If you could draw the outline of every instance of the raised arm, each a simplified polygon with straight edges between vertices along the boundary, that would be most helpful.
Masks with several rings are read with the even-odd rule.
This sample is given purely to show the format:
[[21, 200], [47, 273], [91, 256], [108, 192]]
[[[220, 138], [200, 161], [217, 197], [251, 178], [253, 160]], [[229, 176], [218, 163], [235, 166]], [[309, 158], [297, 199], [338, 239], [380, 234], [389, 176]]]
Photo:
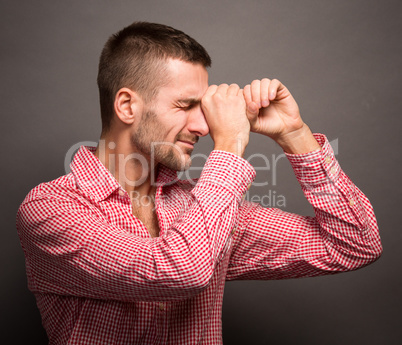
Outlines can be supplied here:
[[315, 218], [289, 213], [276, 208], [266, 208], [248, 203], [243, 205], [248, 214], [237, 230], [234, 239], [234, 247], [229, 266], [227, 279], [283, 279], [315, 276], [355, 270], [371, 263], [379, 258], [382, 252], [382, 247], [377, 224], [373, 209], [367, 197], [357, 188], [340, 167], [326, 138], [322, 135], [315, 135], [323, 149], [301, 155], [287, 155], [299, 181], [306, 198], [314, 208]]
[[263, 79], [245, 87], [244, 92], [252, 131], [266, 135], [274, 139], [284, 150], [307, 199], [314, 208], [315, 217], [300, 216], [274, 208], [266, 208], [245, 202], [243, 206], [243, 221], [236, 232], [234, 247], [230, 261], [227, 279], [284, 279], [336, 273], [360, 268], [378, 259], [382, 252], [382, 248], [376, 220], [372, 207], [368, 199], [353, 183], [341, 169], [325, 136], [319, 134], [313, 135], [301, 119], [297, 105], [287, 88], [277, 80]]
[[[22, 245], [25, 252], [30, 288], [33, 292], [125, 301], [179, 300], [194, 296], [207, 287], [223, 252], [228, 249], [231, 232], [237, 223], [241, 197], [256, 174], [247, 162], [239, 157], [226, 152], [214, 151], [210, 156], [196, 186], [186, 194], [173, 196], [180, 210], [179, 215], [163, 232], [160, 237], [150, 238], [138, 235], [132, 223], [139, 225], [132, 219], [131, 204], [121, 200], [111, 207], [117, 208], [112, 216], [122, 218], [122, 222], [114, 222], [94, 203], [99, 202], [88, 197], [77, 186], [71, 174], [52, 183], [43, 184], [30, 193], [18, 211], [17, 226]], [[240, 137], [243, 144], [247, 142], [249, 127], [233, 125], [238, 118], [248, 124], [243, 96], [237, 86], [211, 87], [203, 101], [205, 116], [214, 120], [210, 127], [213, 138], [220, 149], [230, 149], [231, 145], [222, 136], [229, 138]], [[162, 187], [158, 187], [157, 197], [163, 200]], [[225, 126], [227, 130], [222, 130], [217, 126]], [[228, 123], [223, 117], [232, 118]], [[88, 167], [80, 166], [82, 170]]]

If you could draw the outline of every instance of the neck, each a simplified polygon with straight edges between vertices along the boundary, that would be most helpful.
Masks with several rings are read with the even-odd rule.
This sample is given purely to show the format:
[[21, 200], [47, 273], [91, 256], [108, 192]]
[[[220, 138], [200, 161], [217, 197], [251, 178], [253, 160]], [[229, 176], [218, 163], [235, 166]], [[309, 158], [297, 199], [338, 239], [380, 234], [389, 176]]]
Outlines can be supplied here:
[[137, 195], [153, 195], [156, 189], [154, 181], [156, 180], [157, 168], [151, 163], [150, 158], [144, 155], [131, 145], [130, 140], [121, 134], [117, 136], [103, 134], [96, 149], [95, 155], [111, 173], [117, 181], [127, 192], [130, 196]]

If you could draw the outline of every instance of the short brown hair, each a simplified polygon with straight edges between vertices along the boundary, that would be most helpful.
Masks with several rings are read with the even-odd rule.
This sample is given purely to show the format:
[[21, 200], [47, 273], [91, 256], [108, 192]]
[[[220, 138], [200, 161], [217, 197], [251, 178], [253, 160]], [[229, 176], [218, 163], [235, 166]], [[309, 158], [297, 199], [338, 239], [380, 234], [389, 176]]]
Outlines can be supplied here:
[[163, 77], [163, 68], [167, 59], [172, 58], [180, 59], [187, 62], [202, 64], [206, 68], [211, 66], [211, 58], [205, 49], [195, 40], [181, 31], [165, 25], [145, 22], [135, 22], [110, 37], [103, 48], [100, 58], [97, 81], [99, 90], [102, 125], [102, 132], [108, 132], [114, 112], [114, 99], [117, 91], [123, 87], [127, 87], [136, 91], [148, 102], [157, 94], [158, 88], [166, 81]]

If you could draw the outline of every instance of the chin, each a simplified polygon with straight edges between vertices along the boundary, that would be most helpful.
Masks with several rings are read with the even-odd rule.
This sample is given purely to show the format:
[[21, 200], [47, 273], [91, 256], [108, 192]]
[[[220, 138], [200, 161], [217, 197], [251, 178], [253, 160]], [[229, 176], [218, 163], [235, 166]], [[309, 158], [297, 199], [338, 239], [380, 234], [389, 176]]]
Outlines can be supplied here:
[[192, 163], [192, 159], [191, 159], [190, 155], [185, 155], [188, 157], [179, 156], [181, 157], [165, 157], [166, 159], [160, 160], [159, 163], [174, 171], [184, 171], [189, 169]]
[[175, 169], [173, 170], [180, 171], [184, 171], [188, 170], [191, 166], [192, 162], [191, 158], [189, 158], [183, 163], [185, 164], [181, 164], [181, 162], [178, 162], [178, 163]]

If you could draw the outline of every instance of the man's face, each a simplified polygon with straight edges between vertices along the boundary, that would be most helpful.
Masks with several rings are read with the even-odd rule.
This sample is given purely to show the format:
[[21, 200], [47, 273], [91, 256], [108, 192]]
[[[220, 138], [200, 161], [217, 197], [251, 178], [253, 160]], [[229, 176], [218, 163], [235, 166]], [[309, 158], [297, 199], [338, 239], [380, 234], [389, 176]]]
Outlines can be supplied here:
[[208, 87], [208, 74], [205, 68], [199, 64], [194, 64], [175, 59], [171, 59], [167, 65], [168, 83], [160, 88], [156, 97], [146, 105], [133, 134], [131, 140], [135, 147], [150, 159], [151, 163], [162, 164], [174, 170], [184, 170], [189, 168], [191, 164], [191, 153], [200, 136], [206, 135], [210, 132], [201, 108], [201, 99]]

